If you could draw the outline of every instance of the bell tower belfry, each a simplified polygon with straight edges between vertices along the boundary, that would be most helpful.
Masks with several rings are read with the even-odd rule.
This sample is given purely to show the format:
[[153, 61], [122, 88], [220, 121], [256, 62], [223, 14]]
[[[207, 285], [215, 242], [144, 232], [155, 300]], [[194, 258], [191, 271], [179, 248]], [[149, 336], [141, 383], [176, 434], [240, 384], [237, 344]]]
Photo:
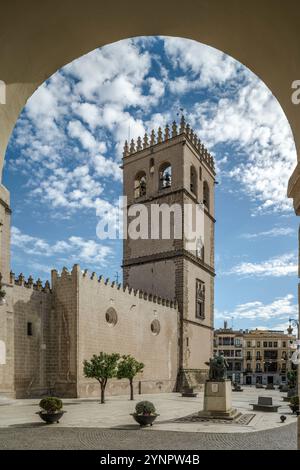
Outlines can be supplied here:
[[[125, 143], [123, 158], [124, 180], [124, 194], [127, 198], [127, 224], [129, 228], [134, 213], [143, 206], [147, 211], [149, 224], [148, 237], [124, 237], [123, 272], [124, 283], [135, 289], [139, 289], [156, 296], [177, 301], [179, 313], [178, 324], [178, 388], [185, 386], [196, 386], [204, 381], [207, 371], [205, 363], [212, 356], [213, 334], [214, 290], [214, 191], [215, 177], [214, 160], [182, 116], [179, 126], [174, 121], [171, 128], [159, 129], [156, 134], [152, 130], [150, 137], [146, 134], [142, 140], [138, 137], [137, 142]], [[192, 248], [188, 247], [185, 236], [184, 221], [188, 208], [192, 208], [192, 212], [200, 207], [203, 215], [203, 226]], [[162, 230], [163, 224], [170, 225], [170, 236], [164, 236]], [[154, 223], [153, 214], [160, 215]], [[184, 236], [178, 236], [178, 227]]]

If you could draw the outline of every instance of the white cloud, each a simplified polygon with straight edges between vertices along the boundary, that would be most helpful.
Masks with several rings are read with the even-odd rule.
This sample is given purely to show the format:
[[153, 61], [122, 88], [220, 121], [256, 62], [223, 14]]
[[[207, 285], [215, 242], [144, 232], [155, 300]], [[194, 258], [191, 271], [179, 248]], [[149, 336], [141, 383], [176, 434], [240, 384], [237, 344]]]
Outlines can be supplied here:
[[92, 152], [97, 151], [102, 152], [106, 152], [106, 146], [105, 142], [97, 142], [95, 138], [83, 125], [79, 120], [73, 120], [75, 121], [70, 121], [67, 127], [68, 133], [71, 137], [79, 140], [83, 148]]
[[247, 83], [229, 97], [221, 98], [215, 105], [211, 102], [195, 106], [192, 118], [201, 137], [210, 147], [216, 144], [232, 144], [234, 149], [229, 160], [230, 167], [227, 171], [227, 176], [239, 182], [245, 193], [259, 204], [258, 212], [273, 211], [291, 211], [292, 205], [286, 194], [288, 181], [296, 162], [296, 152], [292, 133], [288, 122], [280, 106], [267, 87], [248, 71], [247, 78]]
[[84, 102], [82, 103], [76, 102], [72, 104], [72, 110], [87, 123], [92, 130], [95, 130], [100, 124], [101, 115], [99, 106], [93, 103]]
[[[112, 255], [112, 249], [108, 246], [98, 243], [93, 240], [86, 240], [81, 237], [73, 236], [70, 237], [66, 240], [60, 240], [52, 244], [49, 243], [43, 239], [22, 233], [17, 227], [12, 227], [11, 233], [12, 235], [11, 243], [13, 247], [17, 248], [33, 256], [46, 256], [44, 257], [58, 256], [58, 261], [71, 263], [82, 262], [96, 266], [102, 266], [106, 263], [108, 258]], [[43, 270], [39, 266], [38, 271]]]
[[223, 274], [231, 275], [233, 274], [241, 276], [252, 277], [279, 277], [283, 276], [296, 275], [298, 271], [297, 256], [293, 253], [289, 253], [276, 257], [270, 258], [269, 260], [258, 263], [243, 262], [235, 266], [230, 270]]
[[208, 87], [218, 83], [223, 83], [235, 77], [241, 66], [237, 61], [218, 50], [195, 41], [178, 38], [170, 38], [164, 37], [164, 43], [165, 51], [172, 61], [175, 67], [178, 67], [188, 73], [188, 79], [189, 83], [185, 83], [185, 78], [177, 80], [177, 85], [172, 83], [171, 87], [174, 91], [179, 92], [185, 91], [189, 88], [189, 84], [193, 82], [193, 78], [197, 75], [197, 85], [193, 84], [193, 86], [204, 87]]
[[[15, 158], [11, 160], [11, 167], [28, 175], [33, 196], [40, 194], [49, 207], [79, 210], [95, 206], [95, 199], [100, 195], [94, 190], [99, 178], [98, 188], [103, 187], [102, 178], [113, 176], [115, 180], [121, 181], [121, 172], [117, 167], [122, 155], [124, 140], [143, 136], [144, 132], [173, 120], [175, 109], [181, 106], [180, 100], [183, 94], [196, 89], [216, 90], [214, 100], [198, 102], [189, 108], [188, 118], [208, 147], [224, 143], [233, 145], [235, 149], [227, 159], [221, 158], [216, 167], [229, 178], [238, 182], [251, 199], [258, 204], [258, 211], [291, 211], [291, 203], [286, 196], [287, 182], [296, 161], [294, 142], [288, 123], [278, 103], [263, 83], [236, 61], [217, 50], [190, 40], [178, 38], [163, 38], [166, 55], [180, 74], [177, 78], [161, 63], [161, 57], [142, 48], [153, 43], [153, 38], [148, 40], [138, 39], [121, 41], [94, 51], [78, 59], [65, 67], [39, 88], [29, 101], [14, 133], [14, 141], [18, 147]], [[88, 165], [93, 196], [85, 194], [78, 180], [73, 187], [60, 180], [58, 170], [70, 174], [77, 166]], [[153, 108], [165, 98], [165, 91], [168, 87], [174, 94], [172, 107]], [[41, 181], [50, 183], [53, 178], [54, 185], [40, 185]], [[154, 60], [160, 69], [151, 69]], [[140, 117], [147, 115], [146, 122]], [[55, 198], [55, 186], [58, 190]]]
[[296, 315], [298, 311], [298, 307], [296, 303], [294, 303], [294, 296], [291, 294], [287, 294], [286, 296], [277, 298], [272, 302], [268, 304], [260, 301], [253, 301], [238, 305], [232, 310], [228, 311], [216, 312], [216, 319], [244, 319], [251, 320], [258, 319], [266, 321], [276, 318], [288, 318]]
[[110, 159], [106, 158], [101, 155], [95, 155], [93, 158], [93, 165], [97, 175], [100, 176], [108, 178], [109, 177], [117, 181], [122, 181], [122, 171], [120, 167], [120, 164]]
[[255, 233], [247, 233], [241, 234], [241, 238], [251, 239], [258, 238], [276, 237], [280, 236], [295, 235], [295, 231], [293, 228], [289, 227], [274, 227], [272, 229]]

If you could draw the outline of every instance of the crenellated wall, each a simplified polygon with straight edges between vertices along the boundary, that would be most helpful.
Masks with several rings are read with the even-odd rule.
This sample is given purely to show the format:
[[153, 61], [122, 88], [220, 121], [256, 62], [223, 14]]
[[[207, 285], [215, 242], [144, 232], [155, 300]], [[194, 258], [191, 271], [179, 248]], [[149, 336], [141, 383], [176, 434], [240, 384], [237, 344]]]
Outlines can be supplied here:
[[0, 393], [17, 398], [27, 398], [31, 396], [37, 396], [47, 393], [48, 388], [47, 377], [47, 350], [49, 318], [51, 305], [51, 291], [48, 281], [44, 287], [39, 279], [34, 283], [31, 276], [27, 281], [21, 273], [16, 280], [11, 272], [10, 282], [5, 285], [6, 297], [6, 303], [1, 308], [1, 323], [0, 334], [5, 344], [6, 352], [4, 363], [0, 365]]
[[[51, 323], [57, 326], [56, 351], [58, 375], [52, 384], [56, 394], [82, 397], [99, 396], [99, 385], [96, 381], [85, 378], [83, 374], [83, 361], [102, 351], [110, 353], [131, 354], [146, 365], [144, 371], [135, 381], [135, 387], [145, 393], [149, 392], [172, 391], [175, 387], [178, 367], [177, 348], [178, 335], [177, 328], [177, 306], [175, 302], [122, 286], [101, 277], [97, 277], [95, 273], [81, 272], [80, 267], [76, 264], [70, 273], [64, 268], [60, 277], [54, 270], [52, 274], [53, 300], [55, 313]], [[128, 381], [110, 380], [106, 391], [111, 394], [128, 393]], [[159, 333], [151, 331], [151, 324], [155, 319], [155, 326], [159, 325]], [[71, 392], [71, 385], [75, 381], [77, 385], [76, 393]], [[113, 319], [108, 315], [113, 312]], [[68, 344], [64, 351], [63, 344]]]
[[203, 163], [204, 162], [213, 173], [215, 169], [214, 159], [207, 149], [190, 126], [185, 120], [184, 116], [182, 116], [179, 126], [174, 120], [170, 129], [168, 124], [165, 126], [164, 133], [160, 126], [156, 132], [152, 130], [149, 137], [146, 132], [142, 140], [139, 136], [135, 142], [132, 138], [129, 145], [127, 139], [125, 142], [123, 154], [123, 159], [129, 156], [153, 146], [157, 144], [165, 143], [179, 135], [185, 136], [199, 154]]

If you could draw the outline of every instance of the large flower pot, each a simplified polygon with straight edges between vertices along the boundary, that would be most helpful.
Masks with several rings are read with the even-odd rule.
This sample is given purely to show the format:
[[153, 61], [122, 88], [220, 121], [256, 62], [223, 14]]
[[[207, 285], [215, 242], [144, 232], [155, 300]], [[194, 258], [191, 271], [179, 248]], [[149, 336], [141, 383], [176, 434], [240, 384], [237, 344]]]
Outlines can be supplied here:
[[65, 412], [66, 411], [59, 411], [54, 413], [50, 413], [42, 411], [38, 412], [37, 413], [43, 421], [44, 421], [48, 424], [59, 423], [59, 421]]
[[148, 426], [148, 425], [152, 426], [153, 423], [157, 417], [158, 416], [159, 416], [158, 414], [148, 415], [141, 415], [134, 413], [130, 414], [133, 416], [135, 420], [141, 427], [144, 426]]

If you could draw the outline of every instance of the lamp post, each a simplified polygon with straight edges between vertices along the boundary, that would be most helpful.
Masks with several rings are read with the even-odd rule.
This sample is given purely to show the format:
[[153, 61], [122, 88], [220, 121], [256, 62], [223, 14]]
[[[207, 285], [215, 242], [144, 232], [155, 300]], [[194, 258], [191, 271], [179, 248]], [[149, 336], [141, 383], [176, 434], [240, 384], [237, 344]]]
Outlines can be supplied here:
[[[296, 366], [297, 375], [296, 376], [296, 394], [298, 394], [298, 375], [299, 365], [298, 367], [299, 361], [299, 354], [300, 344], [297, 344], [297, 348], [293, 355], [291, 359], [292, 365], [293, 363], [295, 367]], [[288, 333], [291, 334], [292, 332], [292, 328], [291, 326], [292, 324], [297, 327], [297, 340], [299, 341], [300, 339], [299, 322], [297, 319], [289, 318], [289, 324]]]
[[291, 334], [292, 334], [292, 330], [291, 325], [293, 325], [297, 327], [297, 337], [298, 341], [300, 339], [299, 322], [297, 319], [289, 318], [289, 324], [288, 333]]

